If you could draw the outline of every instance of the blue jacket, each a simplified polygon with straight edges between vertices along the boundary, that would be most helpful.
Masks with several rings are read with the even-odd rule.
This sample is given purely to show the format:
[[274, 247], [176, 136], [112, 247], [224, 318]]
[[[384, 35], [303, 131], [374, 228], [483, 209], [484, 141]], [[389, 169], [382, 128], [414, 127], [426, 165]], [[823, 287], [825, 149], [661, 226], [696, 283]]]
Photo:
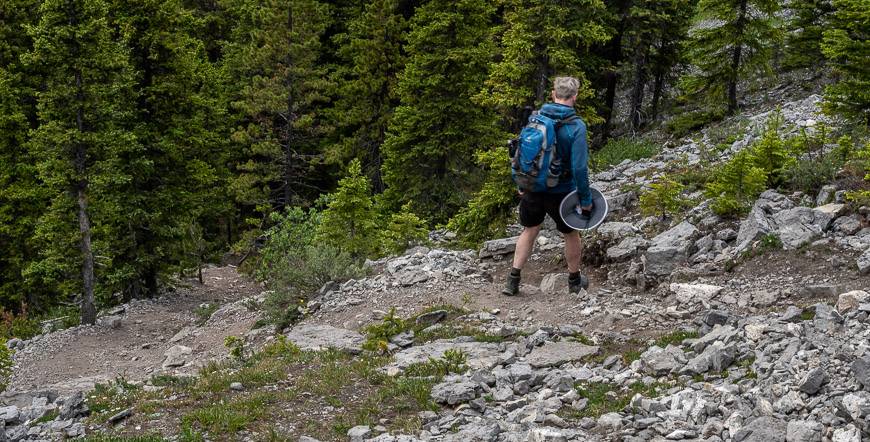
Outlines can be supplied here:
[[[588, 175], [588, 152], [586, 124], [581, 119], [577, 119], [568, 124], [561, 126], [557, 133], [557, 149], [560, 154], [563, 170], [567, 170], [569, 174], [563, 174], [559, 182], [555, 187], [548, 189], [547, 193], [568, 193], [576, 189], [580, 199], [580, 204], [585, 206], [593, 203], [589, 188]], [[541, 109], [541, 114], [557, 120], [561, 120], [576, 115], [573, 108], [565, 105], [554, 103], [547, 103]]]

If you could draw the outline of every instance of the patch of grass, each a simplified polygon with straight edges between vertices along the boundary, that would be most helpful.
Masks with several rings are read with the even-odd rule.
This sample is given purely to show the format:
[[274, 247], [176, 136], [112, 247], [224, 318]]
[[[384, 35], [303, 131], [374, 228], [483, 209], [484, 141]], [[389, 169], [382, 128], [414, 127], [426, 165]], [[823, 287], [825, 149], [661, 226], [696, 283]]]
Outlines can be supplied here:
[[159, 387], [164, 387], [185, 388], [196, 384], [198, 378], [191, 376], [176, 376], [164, 374], [159, 374], [151, 377], [151, 385]]
[[196, 409], [182, 417], [182, 425], [188, 425], [192, 428], [198, 427], [212, 436], [227, 435], [235, 433], [243, 429], [250, 423], [266, 415], [266, 408], [273, 397], [266, 393], [260, 393], [255, 395], [209, 405]]
[[737, 258], [729, 260], [725, 264], [725, 270], [730, 272], [740, 264], [755, 257], [764, 255], [773, 251], [783, 249], [783, 244], [777, 234], [769, 233], [761, 238], [756, 245], [740, 254]]
[[422, 324], [418, 325], [416, 321], [420, 316], [437, 311], [446, 311], [446, 317], [439, 323], [446, 324], [458, 317], [468, 313], [467, 309], [448, 304], [440, 304], [427, 307], [407, 319], [403, 319], [397, 316], [393, 307], [380, 323], [372, 324], [365, 328], [366, 338], [363, 348], [372, 351], [386, 351], [390, 338], [404, 332], [411, 331], [415, 332], [415, 342], [419, 343], [431, 341], [437, 339], [451, 338], [459, 336], [479, 336], [483, 342], [493, 342], [494, 336], [483, 334], [479, 330], [468, 327], [455, 328], [445, 325], [431, 332], [420, 333], [430, 325]]
[[627, 159], [633, 161], [654, 156], [660, 151], [660, 147], [651, 141], [637, 137], [622, 137], [609, 140], [607, 144], [599, 150], [594, 152], [591, 157], [591, 167], [593, 172], [599, 172], [610, 168], [621, 163]]
[[97, 384], [91, 392], [86, 395], [85, 400], [88, 407], [91, 411], [91, 418], [99, 422], [103, 421], [114, 414], [132, 406], [144, 395], [142, 389], [125, 381], [124, 379], [119, 378], [114, 381], [104, 384]]
[[428, 362], [413, 364], [406, 368], [405, 373], [407, 376], [418, 377], [427, 377], [432, 376], [441, 378], [451, 373], [463, 374], [468, 370], [467, 361], [467, 355], [460, 350], [452, 349], [447, 349], [441, 359], [437, 359], [430, 358]]
[[654, 345], [663, 348], [669, 345], [673, 345], [679, 347], [685, 339], [694, 339], [698, 337], [698, 333], [693, 331], [683, 331], [679, 330], [671, 333], [666, 334], [659, 337], [655, 340]]
[[587, 405], [583, 410], [578, 411], [568, 407], [561, 409], [559, 415], [564, 418], [579, 418], [588, 417], [597, 418], [606, 413], [622, 411], [629, 405], [632, 397], [637, 393], [649, 398], [658, 397], [661, 393], [671, 387], [670, 385], [656, 382], [648, 385], [641, 382], [634, 382], [624, 389], [614, 384], [601, 382], [578, 383], [575, 387], [581, 398], [587, 399]]
[[815, 317], [815, 310], [811, 309], [804, 309], [800, 316], [802, 320], [806, 321], [813, 320]]
[[40, 424], [50, 422], [56, 419], [59, 415], [59, 411], [57, 410], [51, 410], [44, 415], [40, 418], [34, 421], [34, 424]]
[[217, 311], [219, 307], [216, 303], [201, 303], [194, 311], [195, 316], [196, 314], [197, 320], [197, 325], [201, 326], [209, 320], [213, 313]]
[[96, 434], [94, 435], [90, 435], [78, 440], [82, 442], [162, 442], [166, 440], [162, 436], [158, 435], [123, 436], [108, 435], [102, 434]]

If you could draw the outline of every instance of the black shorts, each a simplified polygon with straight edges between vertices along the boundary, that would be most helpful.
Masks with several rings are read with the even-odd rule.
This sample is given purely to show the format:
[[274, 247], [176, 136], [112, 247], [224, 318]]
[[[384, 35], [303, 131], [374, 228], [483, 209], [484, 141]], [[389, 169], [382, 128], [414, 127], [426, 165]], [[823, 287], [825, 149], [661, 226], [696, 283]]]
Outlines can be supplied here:
[[560, 204], [563, 199], [567, 194], [563, 193], [525, 192], [522, 197], [519, 206], [519, 216], [520, 224], [525, 227], [533, 227], [541, 225], [545, 219], [545, 215], [549, 215], [554, 221], [559, 232], [563, 233], [570, 233], [576, 231], [564, 223], [559, 212]]

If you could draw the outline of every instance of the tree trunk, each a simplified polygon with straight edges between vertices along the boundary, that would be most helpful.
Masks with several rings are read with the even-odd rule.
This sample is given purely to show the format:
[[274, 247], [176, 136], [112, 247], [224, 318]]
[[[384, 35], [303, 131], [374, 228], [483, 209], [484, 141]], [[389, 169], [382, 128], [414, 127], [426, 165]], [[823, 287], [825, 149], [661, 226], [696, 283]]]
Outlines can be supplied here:
[[651, 116], [651, 121], [657, 120], [658, 116], [659, 103], [661, 98], [662, 91], [664, 82], [664, 71], [660, 71], [656, 73], [654, 84], [652, 101]]
[[[81, 238], [80, 249], [82, 256], [82, 273], [83, 289], [81, 307], [81, 323], [86, 324], [94, 324], [96, 320], [96, 310], [94, 296], [94, 259], [91, 241], [91, 229], [89, 216], [87, 195], [88, 183], [85, 177], [86, 163], [86, 147], [78, 141], [75, 148], [75, 167], [78, 178], [76, 189], [78, 208], [78, 219]], [[75, 77], [77, 96], [79, 105], [76, 114], [77, 129], [79, 133], [84, 133], [83, 110], [81, 103], [83, 99], [82, 73], [76, 70]]]
[[[729, 74], [728, 95], [728, 114], [734, 114], [737, 109], [737, 92], [738, 70], [740, 65], [742, 50], [742, 43], [736, 44], [732, 55], [731, 66], [731, 70]], [[740, 4], [740, 9], [736, 24], [736, 30], [738, 37], [742, 39], [745, 23], [747, 8], [747, 0], [742, 0]]]
[[647, 53], [646, 49], [639, 49], [634, 58], [635, 74], [635, 80], [632, 88], [630, 108], [631, 110], [631, 130], [637, 130], [643, 122], [642, 115], [642, 108], [647, 78]]

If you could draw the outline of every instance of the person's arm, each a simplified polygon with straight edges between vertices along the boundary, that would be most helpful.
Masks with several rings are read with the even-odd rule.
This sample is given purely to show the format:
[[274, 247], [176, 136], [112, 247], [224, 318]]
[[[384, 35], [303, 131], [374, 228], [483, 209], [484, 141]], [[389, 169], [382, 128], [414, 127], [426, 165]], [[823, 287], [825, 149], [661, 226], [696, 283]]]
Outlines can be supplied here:
[[588, 155], [587, 134], [585, 122], [578, 120], [579, 126], [572, 146], [571, 165], [575, 187], [578, 193], [580, 204], [584, 208], [589, 207], [592, 203], [592, 196], [589, 188], [588, 175]]

